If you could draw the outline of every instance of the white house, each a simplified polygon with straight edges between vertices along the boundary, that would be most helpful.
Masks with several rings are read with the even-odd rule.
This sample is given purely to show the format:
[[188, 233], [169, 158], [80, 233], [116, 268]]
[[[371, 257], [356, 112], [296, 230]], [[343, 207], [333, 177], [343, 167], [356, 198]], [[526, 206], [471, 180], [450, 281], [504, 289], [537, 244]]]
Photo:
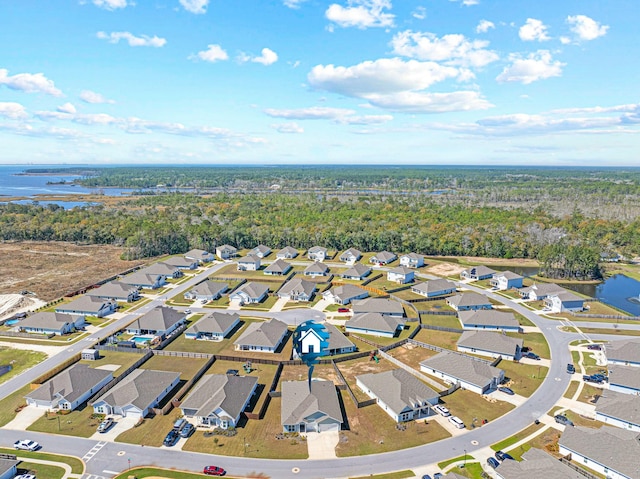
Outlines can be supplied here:
[[349, 248], [340, 255], [339, 260], [348, 264], [353, 264], [357, 261], [362, 257], [362, 253], [358, 250], [354, 248]]
[[488, 331], [464, 331], [457, 342], [457, 350], [461, 352], [490, 357], [495, 358], [501, 357], [506, 360], [520, 360], [523, 341], [521, 338], [513, 338], [500, 333]]
[[237, 254], [237, 249], [230, 245], [226, 244], [221, 246], [216, 247], [216, 256], [222, 260], [226, 260], [236, 256]]
[[243, 304], [258, 303], [264, 300], [268, 296], [269, 290], [269, 286], [263, 283], [253, 282], [247, 282], [242, 285], [233, 292], [229, 294], [229, 301], [236, 301], [243, 305]]
[[281, 385], [282, 394], [281, 399], [281, 422], [284, 432], [297, 432], [301, 433], [331, 431], [339, 431], [343, 422], [342, 414], [335, 385], [330, 381], [317, 380], [311, 382], [311, 388], [307, 381], [284, 381]]
[[456, 292], [456, 286], [454, 282], [444, 279], [438, 279], [436, 280], [432, 280], [416, 284], [411, 287], [411, 291], [416, 294], [427, 297], [427, 298], [441, 296], [454, 293]]
[[612, 426], [631, 431], [640, 432], [640, 396], [634, 395], [624, 394], [604, 389], [602, 394], [598, 399], [596, 405], [596, 420]]
[[414, 281], [415, 273], [414, 271], [405, 266], [400, 266], [387, 271], [387, 280], [389, 281], [396, 282], [402, 284], [409, 283]]
[[271, 248], [267, 246], [260, 244], [251, 250], [250, 253], [251, 254], [258, 257], [259, 258], [264, 258], [268, 256], [271, 252]]
[[485, 309], [491, 309], [492, 305], [489, 299], [485, 296], [481, 294], [473, 292], [466, 292], [446, 298], [446, 303], [456, 311], [461, 311]]
[[608, 372], [609, 390], [616, 392], [633, 395], [640, 395], [640, 368], [632, 366], [610, 365], [608, 368]]
[[340, 273], [340, 277], [344, 279], [355, 280], [361, 280], [370, 274], [371, 270], [369, 267], [364, 265], [360, 263], [355, 263], [351, 267]]
[[113, 281], [102, 285], [97, 288], [86, 291], [87, 296], [103, 299], [130, 302], [137, 301], [140, 297], [138, 288], [118, 281]]
[[567, 290], [558, 285], [553, 283], [536, 283], [531, 286], [522, 288], [518, 291], [520, 296], [524, 299], [528, 299], [534, 301], [539, 301], [544, 299], [551, 294], [555, 294], [565, 292]]
[[261, 259], [258, 257], [251, 254], [239, 259], [237, 265], [237, 269], [240, 271], [256, 271], [260, 269], [261, 265]]
[[522, 332], [522, 328], [512, 312], [504, 312], [491, 309], [492, 310], [467, 310], [458, 312], [458, 318], [464, 330], [485, 330]]
[[463, 270], [460, 274], [461, 279], [465, 280], [466, 279], [474, 281], [480, 280], [487, 279], [491, 278], [496, 271], [492, 269], [482, 265], [478, 266], [475, 266], [471, 268]]
[[150, 274], [142, 272], [135, 272], [121, 278], [119, 282], [140, 288], [153, 289], [157, 289], [166, 284], [166, 275], [160, 274]]
[[51, 312], [38, 312], [20, 321], [18, 327], [20, 331], [32, 333], [51, 334], [62, 335], [71, 333], [78, 329], [83, 329], [85, 322], [85, 317], [81, 315], [75, 316], [63, 313]]
[[315, 261], [325, 261], [328, 257], [328, 249], [320, 246], [314, 246], [308, 250], [307, 255], [308, 259]]
[[499, 290], [508, 290], [512, 288], [523, 288], [523, 276], [510, 271], [503, 271], [494, 273], [490, 281], [491, 286]]
[[188, 339], [202, 340], [221, 341], [240, 323], [240, 316], [236, 313], [230, 313], [214, 312], [206, 315], [199, 320], [185, 331], [185, 338]]
[[87, 295], [83, 295], [68, 303], [64, 303], [55, 308], [55, 312], [73, 315], [89, 316], [88, 315], [101, 318], [117, 311], [117, 301], [107, 300]]
[[324, 276], [328, 274], [329, 270], [327, 265], [319, 261], [317, 261], [305, 268], [303, 273], [305, 276], [316, 277]]
[[287, 246], [277, 252], [276, 254], [276, 258], [279, 259], [292, 259], [298, 256], [298, 251], [294, 248], [290, 246]]
[[424, 256], [412, 252], [412, 253], [407, 254], [400, 256], [400, 265], [411, 268], [418, 268], [424, 266]]
[[249, 324], [240, 337], [234, 343], [235, 351], [250, 351], [271, 353], [275, 353], [287, 334], [288, 328], [286, 324], [276, 319], [272, 319], [265, 322], [256, 322]]
[[549, 309], [553, 313], [558, 313], [576, 311], [582, 311], [584, 306], [584, 299], [572, 293], [567, 291], [559, 293], [551, 294], [544, 299], [545, 308]]
[[185, 259], [194, 260], [199, 263], [204, 262], [210, 262], [214, 260], [214, 254], [208, 251], [200, 249], [192, 249], [184, 254]]
[[143, 335], [154, 335], [162, 337], [168, 336], [175, 330], [186, 322], [186, 313], [182, 312], [170, 307], [161, 306], [157, 306], [141, 316], [125, 327], [128, 334]]
[[449, 351], [444, 351], [432, 357], [420, 362], [420, 370], [428, 374], [441, 379], [448, 383], [453, 384], [459, 383], [462, 388], [467, 389], [478, 394], [483, 394], [493, 389], [497, 388], [504, 378], [504, 371], [492, 366], [486, 361], [462, 354]]
[[313, 329], [309, 329], [305, 331], [299, 339], [300, 347], [300, 353], [304, 354], [313, 353], [318, 353], [321, 351], [321, 347], [322, 339], [317, 332]]
[[355, 352], [357, 348], [354, 343], [349, 340], [346, 336], [339, 331], [337, 327], [330, 323], [325, 323], [324, 325], [329, 334], [328, 347], [328, 355], [335, 355]]
[[605, 345], [605, 352], [608, 364], [613, 365], [618, 365], [640, 367], [640, 339], [631, 339], [627, 340], [622, 340], [612, 341]]
[[212, 301], [219, 298], [228, 290], [229, 286], [227, 283], [214, 281], [208, 279], [193, 287], [192, 289], [184, 293], [184, 298], [186, 299], [200, 301], [204, 300], [207, 301]]
[[295, 277], [284, 284], [280, 289], [277, 294], [279, 298], [285, 298], [291, 301], [311, 301], [317, 288], [316, 283]]
[[405, 325], [405, 319], [397, 316], [383, 315], [379, 313], [361, 313], [353, 315], [352, 319], [345, 323], [345, 328], [347, 332], [357, 333], [385, 337], [395, 337], [398, 332], [403, 330]]
[[337, 286], [322, 293], [323, 299], [339, 304], [345, 305], [349, 304], [353, 300], [369, 297], [369, 292], [355, 285], [349, 284], [344, 284], [346, 285]]
[[281, 259], [277, 259], [267, 266], [263, 271], [264, 275], [269, 275], [282, 276], [287, 274], [292, 268], [291, 264]]
[[383, 251], [376, 254], [370, 258], [370, 262], [374, 264], [381, 266], [389, 264], [397, 259], [397, 255], [391, 252]]

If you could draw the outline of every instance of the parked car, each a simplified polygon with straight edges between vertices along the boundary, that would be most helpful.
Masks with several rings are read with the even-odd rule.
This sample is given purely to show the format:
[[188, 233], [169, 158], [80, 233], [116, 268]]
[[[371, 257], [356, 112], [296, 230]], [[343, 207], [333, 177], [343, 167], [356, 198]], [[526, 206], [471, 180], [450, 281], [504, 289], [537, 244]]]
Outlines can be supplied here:
[[503, 386], [502, 386], [498, 388], [499, 391], [509, 395], [513, 395], [515, 394], [513, 390], [511, 388]]
[[114, 422], [113, 418], [107, 417], [100, 423], [97, 429], [97, 432], [103, 433], [107, 431], [114, 423]]
[[587, 349], [592, 350], [601, 350], [601, 345], [599, 344], [588, 344], [587, 347]]
[[434, 479], [441, 479], [443, 478], [443, 474], [441, 473], [435, 473], [434, 475]]
[[560, 424], [567, 426], [574, 426], [573, 422], [568, 418], [564, 415], [559, 414], [554, 416], [555, 421]]
[[226, 375], [234, 376], [238, 376], [239, 374], [239, 370], [235, 369], [229, 369], [226, 371]]
[[18, 450], [22, 450], [35, 451], [41, 448], [41, 446], [35, 441], [26, 439], [24, 440], [19, 440], [14, 443], [14, 448]]
[[487, 460], [488, 465], [492, 467], [494, 469], [495, 469], [501, 464], [495, 458], [491, 457], [490, 456]]
[[456, 428], [463, 429], [465, 428], [465, 424], [464, 423], [461, 419], [456, 416], [449, 416], [448, 418], [449, 422], [453, 424]]
[[22, 474], [17, 476], [16, 475], [14, 479], [37, 479], [35, 474], [26, 473], [24, 474]]
[[179, 437], [179, 436], [178, 432], [174, 429], [173, 429], [169, 431], [169, 432], [166, 436], [163, 442], [163, 446], [169, 447], [173, 446], [178, 441]]
[[536, 360], [540, 360], [540, 356], [530, 351], [525, 354], [526, 359], [527, 358]]
[[442, 416], [445, 417], [451, 416], [451, 414], [449, 410], [444, 406], [440, 405], [436, 405], [434, 408], [435, 411]]
[[569, 363], [568, 365], [567, 363], [567, 373], [572, 374], [574, 374], [576, 370], [575, 371], [575, 366], [573, 364]]
[[178, 418], [174, 423], [173, 428], [176, 432], [180, 432], [184, 426], [185, 427], [188, 423], [187, 420], [183, 418]]
[[583, 375], [583, 381], [587, 382], [591, 382], [600, 384], [604, 382], [605, 378], [601, 375]]
[[426, 474], [422, 476], [422, 479], [432, 479], [430, 475]]
[[510, 460], [514, 460], [514, 458], [510, 455], [500, 450], [496, 452], [495, 451], [495, 456], [499, 461]]
[[195, 430], [195, 428], [191, 423], [187, 423], [180, 431], [179, 433], [180, 437], [184, 438], [188, 438]]
[[338, 312], [341, 313], [346, 313], [350, 312], [350, 309], [349, 308], [341, 307], [342, 308], [338, 308]]
[[226, 474], [226, 472], [223, 468], [216, 466], [206, 466], [203, 470], [203, 474], [205, 475], [218, 476], [222, 476]]

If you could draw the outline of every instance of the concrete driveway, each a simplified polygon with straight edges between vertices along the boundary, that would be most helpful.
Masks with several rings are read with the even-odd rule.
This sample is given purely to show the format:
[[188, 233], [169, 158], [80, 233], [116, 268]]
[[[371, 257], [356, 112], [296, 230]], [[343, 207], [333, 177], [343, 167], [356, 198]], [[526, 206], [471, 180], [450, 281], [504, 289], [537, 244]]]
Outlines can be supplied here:
[[9, 429], [20, 430], [24, 430], [45, 414], [46, 410], [32, 406], [27, 406], [20, 411], [13, 420], [8, 423], [2, 427]]
[[96, 431], [90, 438], [100, 441], [108, 441], [115, 442], [116, 437], [125, 431], [134, 427], [138, 420], [137, 418], [125, 417], [120, 417], [118, 416], [113, 418], [115, 422], [105, 433], [100, 433]]
[[306, 434], [309, 458], [310, 459], [329, 459], [336, 458], [335, 448], [339, 442], [339, 431], [335, 431], [311, 432]]

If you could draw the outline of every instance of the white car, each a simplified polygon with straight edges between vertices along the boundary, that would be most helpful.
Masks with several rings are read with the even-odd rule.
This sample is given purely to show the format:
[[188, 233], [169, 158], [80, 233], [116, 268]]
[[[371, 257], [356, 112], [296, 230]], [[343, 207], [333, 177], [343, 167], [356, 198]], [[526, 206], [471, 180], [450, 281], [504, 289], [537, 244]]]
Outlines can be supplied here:
[[14, 479], [37, 479], [35, 475], [27, 473], [28, 474], [22, 474], [17, 476], [16, 475]]
[[434, 408], [435, 411], [439, 414], [444, 417], [448, 417], [452, 415], [451, 414], [449, 410], [444, 406], [440, 405], [436, 405]]
[[18, 450], [23, 450], [34, 451], [38, 450], [41, 446], [35, 441], [29, 440], [19, 440], [14, 443], [14, 448]]
[[465, 428], [465, 425], [461, 419], [456, 416], [449, 416], [448, 421], [453, 424], [456, 428], [463, 429]]
[[190, 314], [192, 313], [191, 309], [186, 309], [185, 312], [185, 314]]

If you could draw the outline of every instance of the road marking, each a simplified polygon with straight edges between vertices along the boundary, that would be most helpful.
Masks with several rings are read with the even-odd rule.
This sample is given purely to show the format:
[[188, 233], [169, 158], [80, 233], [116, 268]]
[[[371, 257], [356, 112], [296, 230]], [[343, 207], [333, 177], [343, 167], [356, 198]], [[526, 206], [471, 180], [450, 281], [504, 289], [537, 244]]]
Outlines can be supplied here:
[[94, 447], [85, 454], [82, 459], [86, 462], [87, 462], [93, 458], [107, 443], [102, 441], [97, 443]]
[[121, 473], [122, 472], [107, 470], [103, 470], [102, 472], [106, 474], [117, 475]]

